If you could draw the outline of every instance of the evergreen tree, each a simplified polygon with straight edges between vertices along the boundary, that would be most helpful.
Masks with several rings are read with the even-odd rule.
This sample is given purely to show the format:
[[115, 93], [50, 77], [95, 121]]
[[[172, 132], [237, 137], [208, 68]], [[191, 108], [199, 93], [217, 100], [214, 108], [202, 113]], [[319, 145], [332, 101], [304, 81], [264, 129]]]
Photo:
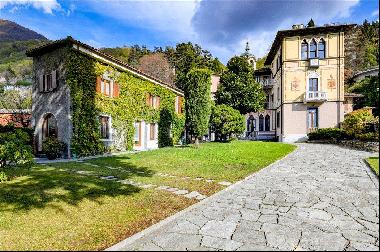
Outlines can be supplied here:
[[196, 146], [200, 145], [199, 144], [199, 138], [206, 134], [208, 129], [211, 110], [211, 96], [210, 92], [211, 80], [211, 71], [207, 69], [197, 69], [197, 68], [189, 71], [186, 76], [186, 85], [185, 96], [186, 102], [185, 106], [186, 116], [186, 127], [187, 133], [195, 139]]

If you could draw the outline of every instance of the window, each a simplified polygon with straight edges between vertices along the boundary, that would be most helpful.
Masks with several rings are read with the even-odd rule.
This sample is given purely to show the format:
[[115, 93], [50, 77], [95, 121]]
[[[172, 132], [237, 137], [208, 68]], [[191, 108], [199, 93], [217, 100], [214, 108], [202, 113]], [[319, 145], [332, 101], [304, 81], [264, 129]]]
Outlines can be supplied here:
[[175, 106], [175, 112], [179, 114], [182, 114], [183, 112], [183, 97], [177, 96], [176, 95]]
[[325, 58], [325, 41], [322, 39], [321, 39], [318, 44], [318, 58], [322, 59]]
[[140, 146], [141, 144], [141, 122], [135, 122], [134, 127], [134, 143], [136, 146]]
[[264, 117], [265, 116], [261, 115], [259, 117], [259, 131], [264, 131]]
[[309, 81], [309, 91], [318, 91], [318, 78], [310, 78]]
[[55, 70], [48, 74], [40, 75], [39, 80], [39, 91], [42, 92], [48, 92], [52, 91], [57, 88], [58, 78], [57, 71]]
[[277, 100], [280, 101], [280, 89], [278, 86], [277, 91]]
[[110, 137], [110, 118], [107, 116], [100, 116], [99, 118], [100, 126], [100, 130], [101, 138], [104, 139], [109, 139]]
[[310, 47], [309, 58], [317, 58], [317, 44], [315, 40], [313, 39], [310, 43]]
[[276, 123], [277, 127], [280, 127], [280, 113], [278, 110], [276, 117]]
[[56, 119], [53, 114], [49, 114], [45, 116], [42, 127], [42, 133], [43, 139], [49, 137], [57, 137], [57, 123]]
[[270, 131], [270, 117], [271, 116], [267, 115], [265, 117], [265, 131]]
[[302, 60], [306, 60], [308, 57], [308, 42], [307, 44], [306, 40], [303, 40], [302, 44], [301, 45], [301, 58]]
[[159, 108], [160, 101], [160, 97], [159, 96], [155, 96], [148, 93], [146, 98], [147, 100], [147, 105], [150, 107], [152, 107], [156, 109]]
[[155, 123], [151, 123], [150, 126], [150, 140], [155, 140], [156, 138], [156, 125]]
[[118, 84], [111, 80], [103, 78], [104, 77], [98, 76], [97, 75], [96, 92], [97, 92], [109, 97], [119, 97], [120, 89]]

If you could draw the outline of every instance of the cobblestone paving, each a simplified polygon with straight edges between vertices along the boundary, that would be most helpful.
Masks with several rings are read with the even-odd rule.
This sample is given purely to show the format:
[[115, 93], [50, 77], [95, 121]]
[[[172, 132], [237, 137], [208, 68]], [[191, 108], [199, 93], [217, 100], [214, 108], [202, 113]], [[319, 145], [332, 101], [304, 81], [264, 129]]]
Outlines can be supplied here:
[[379, 250], [379, 182], [377, 177], [371, 173], [362, 160], [371, 155], [370, 153], [346, 149], [332, 145], [298, 144], [298, 149], [279, 162], [203, 201], [171, 219], [133, 236], [108, 249], [111, 250], [302, 250]]

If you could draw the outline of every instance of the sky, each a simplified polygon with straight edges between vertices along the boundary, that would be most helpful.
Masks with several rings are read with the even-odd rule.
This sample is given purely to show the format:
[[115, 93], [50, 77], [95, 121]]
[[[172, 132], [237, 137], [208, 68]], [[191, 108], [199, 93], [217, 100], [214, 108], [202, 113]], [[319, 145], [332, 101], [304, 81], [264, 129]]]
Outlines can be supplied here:
[[0, 0], [0, 18], [10, 20], [35, 31], [52, 40], [64, 38], [69, 35], [85, 43], [98, 48], [103, 47], [130, 46], [135, 44], [144, 45], [152, 49], [156, 46], [174, 46], [178, 43], [191, 41], [198, 44], [225, 63], [232, 57], [240, 54], [244, 51], [247, 40], [253, 54], [258, 58], [264, 56], [269, 50], [277, 31], [290, 29], [292, 24], [306, 24], [312, 17], [316, 25], [321, 25], [329, 23], [353, 23], [360, 24], [365, 19], [372, 21], [379, 19], [379, 5], [377, 0], [294, 0], [290, 1], [278, 0], [121, 0]]

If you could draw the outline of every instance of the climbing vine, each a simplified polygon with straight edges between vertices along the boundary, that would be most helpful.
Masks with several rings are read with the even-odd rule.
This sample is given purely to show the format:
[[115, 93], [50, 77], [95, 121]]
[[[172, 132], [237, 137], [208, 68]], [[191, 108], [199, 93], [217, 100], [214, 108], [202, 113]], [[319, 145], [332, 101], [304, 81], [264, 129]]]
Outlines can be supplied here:
[[93, 155], [104, 151], [104, 146], [100, 139], [98, 115], [99, 111], [96, 106], [95, 100], [96, 96], [95, 89], [96, 81], [95, 64], [95, 60], [69, 48], [65, 63], [66, 65], [66, 82], [70, 89], [71, 103], [73, 132], [71, 146], [73, 154], [81, 156]]
[[[175, 113], [175, 102], [176, 94], [165, 88], [135, 76], [131, 73], [119, 71], [113, 67], [104, 64], [100, 62], [95, 62], [95, 72], [96, 76], [100, 76], [106, 74], [120, 85], [120, 93], [119, 97], [108, 97], [101, 94], [96, 94], [96, 107], [99, 112], [112, 116], [112, 126], [115, 131], [114, 134], [114, 148], [118, 150], [133, 149], [134, 124], [135, 121], [144, 121], [148, 123], [158, 123], [158, 141], [159, 147], [171, 146], [177, 143], [183, 132], [184, 126], [184, 117]], [[146, 96], [148, 93], [160, 97], [160, 104], [158, 109], [148, 106], [146, 102]]]

